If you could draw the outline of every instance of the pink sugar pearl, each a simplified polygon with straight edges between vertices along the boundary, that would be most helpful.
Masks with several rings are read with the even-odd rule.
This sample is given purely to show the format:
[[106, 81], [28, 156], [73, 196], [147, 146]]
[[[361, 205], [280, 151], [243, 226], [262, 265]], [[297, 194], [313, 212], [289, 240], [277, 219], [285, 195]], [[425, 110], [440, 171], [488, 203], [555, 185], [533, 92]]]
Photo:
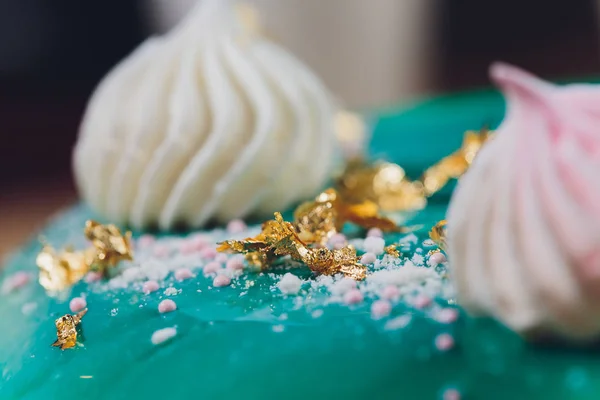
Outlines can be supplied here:
[[383, 233], [381, 229], [377, 228], [372, 228], [368, 230], [366, 237], [377, 237], [381, 238], [383, 237]]
[[210, 242], [205, 236], [201, 235], [195, 235], [186, 239], [181, 243], [180, 248], [180, 252], [185, 255], [192, 254], [201, 251], [209, 246]]
[[446, 257], [443, 253], [439, 252], [435, 252], [437, 253], [433, 253], [429, 258], [429, 264], [433, 266], [446, 262]]
[[233, 219], [228, 223], [226, 228], [228, 233], [233, 234], [237, 234], [242, 232], [246, 230], [247, 229], [247, 225], [246, 224], [243, 220], [239, 219]]
[[435, 339], [435, 346], [438, 350], [443, 351], [447, 351], [453, 348], [455, 343], [453, 338], [450, 334], [444, 333], [443, 334], [439, 334]]
[[390, 302], [386, 300], [378, 300], [373, 303], [371, 307], [371, 314], [373, 318], [377, 319], [382, 318], [390, 314], [392, 307]]
[[145, 294], [149, 294], [154, 292], [158, 290], [159, 289], [159, 285], [156, 281], [150, 280], [145, 282], [144, 283], [142, 289], [143, 293]]
[[177, 270], [176, 270], [174, 274], [175, 278], [177, 281], [181, 281], [193, 278], [195, 276], [190, 269], [186, 268], [181, 268]]
[[154, 256], [160, 258], [164, 258], [168, 256], [170, 252], [168, 247], [164, 245], [157, 245], [156, 247], [155, 245], [153, 252]]
[[176, 303], [173, 300], [169, 299], [165, 299], [160, 302], [158, 306], [158, 311], [161, 313], [166, 313], [171, 312], [177, 309]]
[[419, 295], [418, 295], [412, 300], [412, 304], [418, 309], [423, 309], [429, 307], [432, 303], [431, 298], [425, 295], [421, 294]]
[[460, 400], [461, 398], [461, 393], [456, 389], [452, 388], [448, 388], [447, 390], [446, 388], [442, 394], [442, 400]]
[[228, 276], [220, 274], [215, 277], [213, 281], [213, 286], [216, 287], [224, 287], [230, 285], [231, 281], [231, 280]]
[[436, 314], [435, 319], [439, 322], [448, 324], [454, 322], [458, 319], [458, 312], [456, 309], [452, 308], [443, 308]]
[[376, 255], [375, 254], [371, 252], [367, 252], [362, 255], [361, 260], [360, 259], [361, 264], [367, 265], [374, 264], [377, 259]]
[[82, 297], [76, 297], [70, 300], [69, 307], [71, 311], [71, 312], [76, 313], [86, 308], [87, 304], [86, 300]]
[[385, 287], [384, 287], [381, 293], [381, 297], [385, 299], [392, 300], [397, 300], [400, 296], [400, 290], [394, 285], [389, 285]]
[[226, 267], [228, 270], [235, 271], [239, 271], [244, 269], [244, 264], [243, 257], [236, 256], [227, 260]]
[[222, 253], [218, 253], [215, 257], [215, 261], [220, 263], [224, 264], [228, 261], [229, 257], [227, 254]]
[[85, 279], [85, 282], [90, 283], [96, 282], [101, 280], [103, 275], [102, 274], [101, 272], [95, 271], [90, 271], [92, 272], [87, 273], [84, 279]]
[[219, 263], [215, 261], [213, 261], [208, 263], [204, 266], [203, 271], [204, 275], [214, 274], [218, 272], [222, 269], [222, 264]]
[[2, 285], [1, 291], [4, 293], [9, 293], [15, 290], [19, 289], [23, 287], [30, 281], [30, 276], [27, 272], [19, 271], [7, 277]]
[[148, 234], [144, 234], [146, 235], [142, 235], [136, 242], [139, 248], [146, 248], [153, 244], [155, 240], [154, 236]]
[[200, 252], [201, 257], [205, 259], [214, 259], [217, 255], [218, 254], [215, 248], [213, 247], [205, 247], [207, 248], [203, 248]]
[[352, 289], [347, 292], [344, 295], [343, 299], [345, 304], [351, 305], [361, 303], [363, 300], [363, 296], [359, 289]]
[[337, 233], [330, 237], [327, 243], [331, 246], [335, 248], [340, 249], [346, 245], [347, 239], [345, 235], [340, 233]]

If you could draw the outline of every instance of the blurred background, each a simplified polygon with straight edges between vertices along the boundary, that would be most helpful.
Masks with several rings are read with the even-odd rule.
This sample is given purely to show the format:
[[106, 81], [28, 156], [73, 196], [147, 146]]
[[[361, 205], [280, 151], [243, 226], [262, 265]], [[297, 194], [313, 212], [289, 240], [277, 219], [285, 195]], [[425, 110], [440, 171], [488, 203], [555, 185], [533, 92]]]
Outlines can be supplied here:
[[[487, 65], [496, 59], [517, 64], [546, 78], [574, 78], [600, 76], [599, 12], [597, 0], [527, 0], [251, 0], [258, 9], [268, 33], [312, 67], [344, 104], [357, 110], [400, 104], [438, 93], [488, 86]], [[71, 152], [86, 102], [97, 83], [109, 69], [147, 37], [168, 30], [186, 13], [195, 0], [106, 0], [102, 1], [60, 0], [0, 0], [0, 205], [0, 256], [24, 240], [52, 213], [76, 200], [70, 172]]]

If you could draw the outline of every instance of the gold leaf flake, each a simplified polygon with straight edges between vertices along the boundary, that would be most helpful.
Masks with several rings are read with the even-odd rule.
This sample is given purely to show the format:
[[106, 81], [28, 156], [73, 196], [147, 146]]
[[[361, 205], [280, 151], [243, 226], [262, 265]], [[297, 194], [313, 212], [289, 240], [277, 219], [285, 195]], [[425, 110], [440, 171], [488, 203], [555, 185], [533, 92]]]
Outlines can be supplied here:
[[397, 246], [393, 244], [392, 244], [385, 247], [384, 250], [387, 254], [393, 257], [397, 258], [400, 256], [400, 252], [397, 250]]
[[445, 250], [446, 246], [446, 233], [445, 229], [446, 225], [446, 220], [441, 220], [433, 227], [429, 233], [429, 237], [437, 244], [440, 249]]
[[55, 320], [55, 324], [57, 331], [57, 340], [51, 345], [55, 347], [59, 347], [63, 350], [75, 347], [77, 340], [77, 328], [83, 317], [87, 312], [87, 308], [74, 315], [67, 314]]

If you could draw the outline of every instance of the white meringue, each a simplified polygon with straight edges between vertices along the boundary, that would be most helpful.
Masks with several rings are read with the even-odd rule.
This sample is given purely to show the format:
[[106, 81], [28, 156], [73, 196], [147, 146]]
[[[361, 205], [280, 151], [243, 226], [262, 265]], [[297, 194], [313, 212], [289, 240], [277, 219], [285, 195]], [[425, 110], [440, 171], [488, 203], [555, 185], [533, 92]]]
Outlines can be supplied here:
[[335, 110], [332, 98], [317, 78], [293, 56], [245, 27], [230, 0], [203, 0], [177, 28], [165, 36], [149, 39], [110, 72], [99, 85], [89, 103], [74, 153], [74, 167], [77, 184], [83, 197], [92, 208], [111, 221], [139, 228], [157, 225], [164, 230], [181, 223], [189, 227], [198, 227], [210, 220], [226, 221], [251, 214], [266, 215], [310, 196], [322, 187], [330, 173], [335, 145], [333, 122]]
[[472, 313], [493, 316], [520, 333], [540, 333], [576, 340], [588, 340], [600, 337], [600, 87], [595, 85], [571, 85], [558, 87], [538, 79], [521, 70], [502, 64], [495, 64], [491, 70], [491, 76], [501, 88], [507, 100], [506, 117], [493, 138], [482, 150], [467, 173], [460, 181], [448, 210], [448, 253], [460, 303]]

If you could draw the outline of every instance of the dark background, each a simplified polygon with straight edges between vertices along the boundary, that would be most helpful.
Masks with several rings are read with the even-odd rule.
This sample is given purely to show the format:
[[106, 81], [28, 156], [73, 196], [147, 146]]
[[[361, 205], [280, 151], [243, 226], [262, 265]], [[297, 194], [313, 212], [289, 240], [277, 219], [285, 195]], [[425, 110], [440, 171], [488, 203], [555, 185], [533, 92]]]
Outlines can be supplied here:
[[[138, 1], [116, 0], [0, 0], [0, 229], [8, 234], [0, 237], [0, 250], [23, 229], [31, 229], [22, 219], [40, 219], [57, 206], [67, 204], [75, 198], [70, 176], [71, 151], [85, 104], [94, 87], [108, 69], [127, 54], [150, 33], [145, 24], [141, 5]], [[491, 61], [501, 59], [521, 66], [545, 77], [566, 78], [600, 75], [598, 14], [595, 1], [458, 1], [447, 0], [441, 6], [440, 51], [434, 85], [435, 92], [458, 90], [487, 85], [487, 67]]]

